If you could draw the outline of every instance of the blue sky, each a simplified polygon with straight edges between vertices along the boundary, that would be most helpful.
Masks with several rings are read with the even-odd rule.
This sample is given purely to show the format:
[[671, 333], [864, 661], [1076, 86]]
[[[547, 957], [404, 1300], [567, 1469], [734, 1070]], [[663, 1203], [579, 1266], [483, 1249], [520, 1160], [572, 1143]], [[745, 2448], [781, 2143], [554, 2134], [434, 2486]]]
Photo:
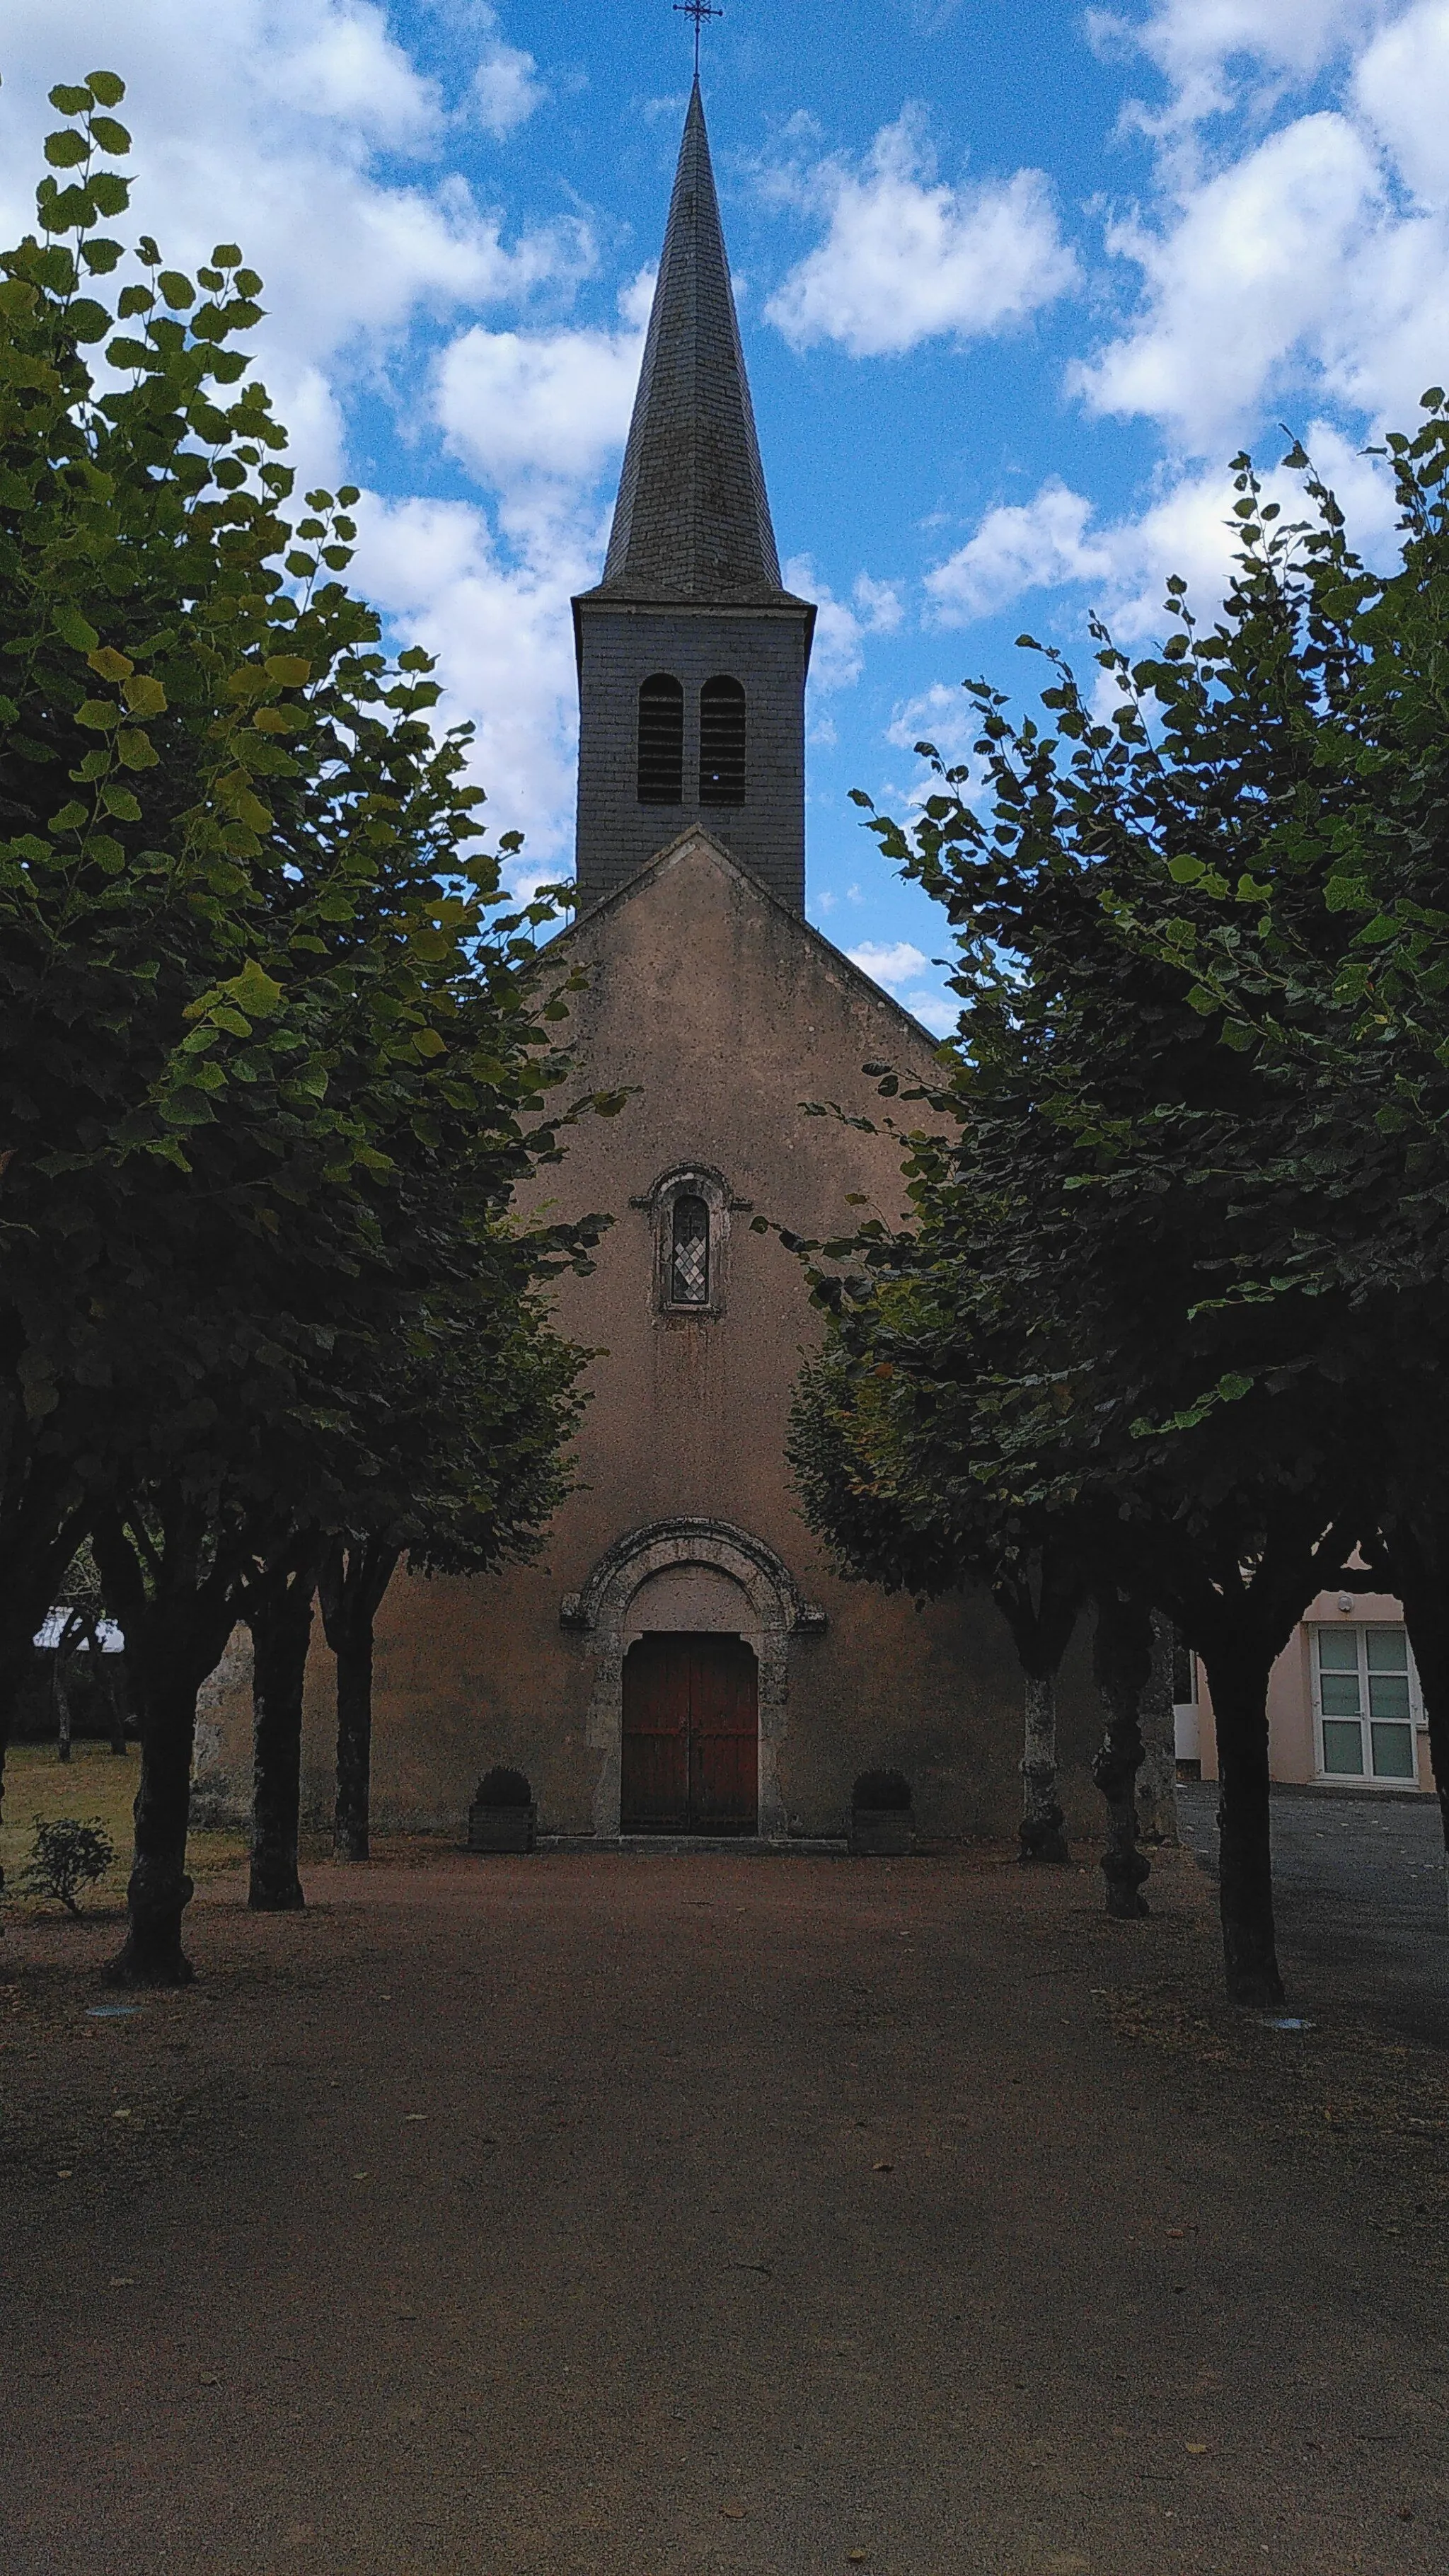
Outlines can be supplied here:
[[[1310, 439], [1371, 551], [1391, 543], [1392, 513], [1365, 444], [1449, 369], [1449, 0], [1128, 0], [1089, 10], [1052, 0], [836, 0], [828, 10], [731, 0], [705, 40], [707, 109], [781, 554], [823, 608], [810, 710], [809, 849], [811, 915], [934, 1025], [945, 1026], [938, 916], [884, 868], [847, 797], [856, 784], [899, 811], [921, 790], [918, 734], [961, 750], [966, 673], [1029, 692], [1034, 676], [1013, 642], [1024, 625], [1079, 652], [1093, 604], [1131, 644], [1155, 631], [1165, 574], [1180, 569], [1207, 596], [1226, 563], [1227, 459], [1240, 442], [1276, 461], [1284, 422]], [[478, 720], [477, 770], [498, 827], [523, 827], [534, 876], [563, 873], [570, 858], [574, 704], [567, 597], [598, 573], [689, 77], [689, 28], [662, 0], [228, 0], [10, 0], [0, 44], [0, 216], [12, 239], [27, 217], [47, 86], [103, 63], [129, 80], [136, 221], [183, 262], [234, 236], [268, 280], [260, 356], [306, 479], [365, 487], [356, 577], [403, 639], [439, 652], [452, 710]]]

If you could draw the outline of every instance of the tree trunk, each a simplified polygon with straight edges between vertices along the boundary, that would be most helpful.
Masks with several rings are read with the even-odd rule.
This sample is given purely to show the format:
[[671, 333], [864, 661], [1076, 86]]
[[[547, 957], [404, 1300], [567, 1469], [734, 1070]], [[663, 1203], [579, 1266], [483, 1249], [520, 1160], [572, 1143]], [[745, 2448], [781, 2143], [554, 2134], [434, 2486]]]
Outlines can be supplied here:
[[384, 1537], [340, 1533], [329, 1539], [319, 1567], [318, 1589], [326, 1635], [336, 1658], [337, 1730], [337, 1772], [333, 1843], [334, 1860], [344, 1863], [364, 1863], [370, 1858], [370, 1750], [372, 1711], [373, 1635], [375, 1616], [400, 1557], [401, 1549]]
[[211, 1545], [203, 1516], [158, 1497], [154, 1509], [160, 1532], [136, 1531], [118, 1514], [101, 1515], [93, 1530], [93, 1549], [125, 1636], [127, 1665], [141, 1726], [141, 1775], [134, 1807], [134, 1860], [127, 1891], [129, 1937], [106, 1972], [108, 1982], [125, 1986], [169, 1986], [190, 1982], [193, 1972], [181, 1946], [182, 1918], [194, 1888], [185, 1868], [197, 1692], [223, 1652], [234, 1618], [234, 1569]]
[[106, 1971], [106, 1983], [128, 1987], [171, 1987], [191, 1982], [194, 1972], [182, 1948], [182, 1917], [194, 1891], [185, 1867], [196, 1700], [199, 1681], [188, 1659], [177, 1655], [168, 1667], [148, 1674], [143, 1721], [141, 1775], [134, 1807], [134, 1859], [127, 1890], [128, 1934], [122, 1949]]
[[367, 1620], [363, 1635], [348, 1638], [336, 1648], [337, 1758], [333, 1858], [344, 1863], [364, 1863], [370, 1858], [370, 1745], [372, 1708], [373, 1640], [371, 1619]]
[[303, 1686], [312, 1619], [316, 1558], [315, 1546], [309, 1543], [300, 1553], [292, 1550], [278, 1566], [267, 1566], [249, 1585], [245, 1611], [253, 1636], [254, 1775], [249, 1907], [264, 1911], [298, 1910], [305, 1905], [298, 1867]]
[[1070, 1860], [1062, 1810], [1056, 1799], [1057, 1763], [1055, 1673], [1024, 1675], [1025, 1718], [1022, 1768], [1023, 1810], [1019, 1833], [1019, 1859], [1023, 1862], [1064, 1863]]
[[1173, 1685], [1176, 1633], [1172, 1620], [1156, 1610], [1151, 1615], [1151, 1666], [1139, 1705], [1139, 1723], [1145, 1749], [1135, 1784], [1139, 1840], [1152, 1845], [1175, 1844], [1179, 1841], [1176, 1795], [1176, 1751]]
[[70, 1763], [72, 1747], [71, 1706], [63, 1653], [57, 1645], [52, 1666], [52, 1694], [56, 1724], [56, 1748], [58, 1762]]
[[1098, 1596], [1093, 1668], [1106, 1713], [1106, 1737], [1092, 1765], [1092, 1774], [1108, 1808], [1109, 1840], [1101, 1864], [1106, 1884], [1106, 1912], [1114, 1920], [1135, 1920], [1150, 1911], [1140, 1889], [1150, 1874], [1150, 1864], [1137, 1848], [1136, 1775], [1144, 1753], [1138, 1710], [1151, 1665], [1152, 1641], [1149, 1613], [1111, 1589]]
[[1282, 2004], [1284, 1989], [1276, 1955], [1271, 1844], [1269, 1740], [1266, 1700], [1272, 1658], [1226, 1654], [1204, 1653], [1216, 1731], [1219, 1770], [1220, 1908], [1227, 1993], [1235, 2004], [1260, 2009]]
[[109, 1717], [109, 1744], [112, 1755], [124, 1757], [127, 1750], [126, 1720], [127, 1710], [126, 1678], [123, 1671], [106, 1668], [120, 1665], [124, 1659], [116, 1654], [102, 1660], [100, 1668], [105, 1684], [106, 1703]]

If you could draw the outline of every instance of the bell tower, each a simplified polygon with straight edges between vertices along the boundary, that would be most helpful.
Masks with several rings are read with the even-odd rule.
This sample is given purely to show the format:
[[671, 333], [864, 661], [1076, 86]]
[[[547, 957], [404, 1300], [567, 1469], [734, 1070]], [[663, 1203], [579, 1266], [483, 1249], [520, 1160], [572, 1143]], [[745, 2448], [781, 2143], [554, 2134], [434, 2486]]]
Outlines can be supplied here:
[[689, 105], [603, 579], [573, 601], [580, 698], [577, 875], [580, 908], [611, 892], [690, 823], [702, 821], [748, 871], [797, 914], [804, 910], [804, 692], [816, 608], [782, 587], [696, 76]]

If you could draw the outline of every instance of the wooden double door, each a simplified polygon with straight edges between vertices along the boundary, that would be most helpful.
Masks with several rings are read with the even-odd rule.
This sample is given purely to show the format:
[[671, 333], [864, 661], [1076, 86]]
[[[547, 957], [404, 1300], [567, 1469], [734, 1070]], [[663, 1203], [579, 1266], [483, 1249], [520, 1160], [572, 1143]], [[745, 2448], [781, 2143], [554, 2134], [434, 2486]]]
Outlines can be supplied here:
[[757, 1829], [758, 1779], [758, 1674], [753, 1648], [737, 1636], [691, 1632], [653, 1632], [632, 1644], [624, 1662], [621, 1804], [621, 1830], [626, 1833], [753, 1834]]

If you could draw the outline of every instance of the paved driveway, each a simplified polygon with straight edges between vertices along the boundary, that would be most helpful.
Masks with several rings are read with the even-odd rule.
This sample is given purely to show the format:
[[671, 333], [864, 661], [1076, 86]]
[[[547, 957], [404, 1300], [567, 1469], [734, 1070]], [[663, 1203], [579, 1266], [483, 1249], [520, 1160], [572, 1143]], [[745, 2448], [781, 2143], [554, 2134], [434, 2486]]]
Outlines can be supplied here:
[[1219, 2006], [1212, 1890], [1183, 1855], [1156, 1868], [1149, 1922], [1108, 1926], [1096, 1869], [1025, 1873], [1008, 1862], [561, 1856], [471, 1862], [398, 1858], [364, 1872], [311, 1871], [306, 1917], [249, 1918], [237, 1883], [213, 1882], [193, 1913], [198, 1985], [122, 2018], [93, 2014], [113, 1925], [10, 1922], [0, 1974], [6, 2108], [0, 2152], [4, 2318], [0, 2555], [6, 2576], [897, 2576], [1437, 2576], [1449, 2562], [1449, 2379], [1444, 2335], [1449, 2097], [1441, 2064], [1319, 2027], [1290, 2038]]
[[[1281, 1957], [1296, 2001], [1354, 2011], [1417, 2040], [1449, 2048], [1449, 1926], [1443, 1841], [1437, 1801], [1335, 1792], [1329, 1796], [1283, 1786], [1273, 1792], [1272, 1813], [1276, 1895]], [[1179, 1785], [1179, 1810], [1183, 1835], [1211, 1872], [1217, 1871], [1216, 1787], [1206, 1782]]]

